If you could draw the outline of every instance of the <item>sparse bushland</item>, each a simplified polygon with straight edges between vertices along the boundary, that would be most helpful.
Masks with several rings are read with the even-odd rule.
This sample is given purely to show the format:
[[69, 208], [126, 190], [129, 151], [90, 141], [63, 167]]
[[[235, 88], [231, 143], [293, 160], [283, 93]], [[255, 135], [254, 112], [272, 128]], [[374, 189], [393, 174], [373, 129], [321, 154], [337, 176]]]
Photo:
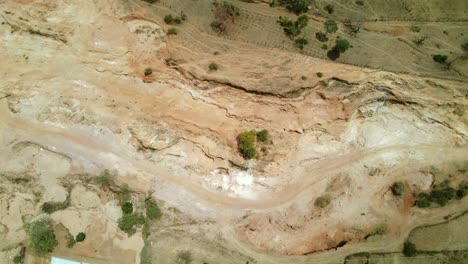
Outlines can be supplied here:
[[438, 54], [432, 56], [434, 61], [441, 64], [445, 64], [448, 58], [446, 55]]
[[185, 251], [180, 251], [177, 255], [177, 263], [182, 264], [188, 264], [192, 263], [193, 259], [192, 260], [192, 255], [190, 251], [184, 250]]
[[313, 0], [278, 0], [279, 4], [286, 7], [289, 11], [295, 13], [295, 14], [299, 14], [307, 12], [312, 1]]
[[220, 33], [221, 33], [225, 32], [228, 26], [234, 22], [234, 17], [240, 15], [240, 11], [238, 7], [235, 5], [227, 1], [223, 1], [219, 2], [217, 1], [213, 3], [215, 7], [213, 11], [214, 12], [215, 20], [211, 23], [211, 27], [216, 31]]
[[391, 190], [394, 196], [400, 196], [404, 193], [405, 189], [405, 184], [402, 182], [396, 182], [392, 185]]
[[169, 28], [167, 32], [167, 35], [177, 35], [177, 33], [178, 33], [176, 28], [172, 27], [173, 28]]
[[407, 257], [413, 257], [417, 255], [418, 253], [417, 249], [416, 248], [415, 244], [414, 244], [410, 242], [405, 242], [403, 248], [403, 254]]
[[86, 236], [86, 234], [82, 232], [78, 233], [75, 240], [77, 241], [75, 242], [81, 242], [85, 240]]
[[31, 221], [27, 227], [29, 238], [29, 245], [35, 255], [44, 256], [52, 252], [57, 244], [56, 236], [55, 236], [52, 225], [49, 218], [49, 214], [43, 214], [38, 216]]

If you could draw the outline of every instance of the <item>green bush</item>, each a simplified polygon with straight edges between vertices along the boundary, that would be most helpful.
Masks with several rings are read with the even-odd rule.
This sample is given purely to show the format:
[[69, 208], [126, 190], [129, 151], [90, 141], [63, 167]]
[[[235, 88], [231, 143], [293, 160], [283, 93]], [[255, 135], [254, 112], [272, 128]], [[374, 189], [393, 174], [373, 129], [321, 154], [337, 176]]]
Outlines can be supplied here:
[[332, 14], [334, 11], [334, 6], [330, 4], [327, 5], [323, 8], [330, 14]]
[[394, 196], [400, 196], [404, 193], [405, 189], [405, 184], [402, 182], [396, 182], [392, 185], [391, 190]]
[[76, 243], [75, 239], [72, 235], [68, 233], [67, 236], [67, 245], [66, 243], [67, 248], [72, 248], [75, 244]]
[[335, 21], [333, 20], [326, 20], [328, 21], [324, 22], [324, 28], [327, 34], [328, 33], [335, 33], [338, 29], [338, 27]]
[[43, 256], [48, 254], [52, 252], [57, 244], [56, 237], [53, 230], [52, 225], [47, 214], [42, 214], [33, 219], [29, 225], [27, 230], [29, 237], [29, 243], [32, 250], [35, 254], [39, 256]]
[[296, 14], [304, 13], [308, 11], [308, 8], [312, 1], [313, 0], [280, 0], [279, 3], [287, 8], [290, 12], [294, 12]]
[[403, 254], [408, 257], [412, 257], [417, 255], [418, 253], [415, 244], [414, 244], [410, 242], [405, 242], [404, 245], [403, 250]]
[[276, 22], [279, 23], [281, 27], [282, 26], [285, 33], [285, 34], [291, 38], [293, 38], [299, 35], [302, 31], [308, 24], [309, 19], [306, 15], [302, 15], [298, 17], [296, 21], [292, 21], [287, 17], [280, 16], [278, 21]]
[[144, 74], [146, 76], [148, 76], [152, 74], [153, 72], [152, 68], [149, 68], [149, 67], [145, 69]]
[[160, 209], [155, 201], [154, 201], [150, 198], [146, 199], [145, 201], [146, 215], [148, 219], [152, 220], [156, 220], [161, 218], [162, 214]]
[[295, 43], [296, 47], [297, 47], [302, 50], [303, 50], [304, 46], [308, 44], [308, 40], [302, 37], [303, 38], [299, 38], [295, 40]]
[[176, 18], [175, 16], [173, 20], [175, 24], [181, 24], [182, 23], [182, 19], [180, 17], [176, 16]]
[[86, 234], [82, 232], [81, 232], [77, 234], [76, 238], [76, 242], [81, 242], [85, 240], [86, 236]]
[[269, 138], [269, 134], [268, 130], [264, 129], [256, 133], [257, 139], [262, 142], [266, 142]]
[[159, 0], [142, 0], [144, 1], [151, 4], [155, 3]]
[[217, 71], [219, 67], [216, 63], [212, 62], [211, 62], [208, 67], [209, 69], [209, 70], [213, 71]]
[[318, 72], [317, 71], [316, 76], [320, 78], [323, 77], [323, 73], [322, 72]]
[[142, 215], [134, 214], [124, 214], [118, 221], [118, 225], [121, 230], [125, 232], [130, 236], [132, 236], [136, 231], [136, 227], [138, 227], [144, 224], [145, 223], [145, 219]]
[[169, 28], [167, 32], [167, 35], [177, 35], [177, 33], [178, 33], [176, 28], [172, 27], [173, 28]]
[[164, 21], [167, 25], [168, 24], [172, 24], [174, 20], [174, 17], [170, 14], [166, 15], [165, 14]]
[[437, 62], [437, 63], [444, 64], [447, 62], [445, 61], [449, 58], [445, 55], [437, 54], [438, 55], [433, 55], [433, 60]]
[[43, 204], [41, 206], [42, 211], [48, 214], [52, 214], [52, 213], [57, 211], [66, 209], [69, 205], [70, 204], [70, 200], [68, 196], [67, 199], [65, 201], [61, 202], [46, 202]]
[[450, 187], [446, 187], [448, 188], [432, 190], [429, 194], [429, 198], [428, 196], [429, 201], [436, 203], [441, 206], [445, 206], [448, 202], [456, 197], [456, 190]]
[[323, 44], [321, 47], [322, 49], [327, 50], [328, 49], [328, 45], [327, 44]]
[[256, 137], [256, 133], [253, 131], [246, 131], [239, 134], [237, 138], [239, 151], [244, 158], [246, 159], [250, 159], [255, 157], [256, 153], [256, 151], [254, 147]]
[[17, 255], [13, 258], [13, 263], [15, 264], [19, 264], [23, 262], [21, 256]]
[[130, 202], [127, 202], [123, 203], [121, 207], [123, 214], [129, 214], [133, 213], [133, 204]]

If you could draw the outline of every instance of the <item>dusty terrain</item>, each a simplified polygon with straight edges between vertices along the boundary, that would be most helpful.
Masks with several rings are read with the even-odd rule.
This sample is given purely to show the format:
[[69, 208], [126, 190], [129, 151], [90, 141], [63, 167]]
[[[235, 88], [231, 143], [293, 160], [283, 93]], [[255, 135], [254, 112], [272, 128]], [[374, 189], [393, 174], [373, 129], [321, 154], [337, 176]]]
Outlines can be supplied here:
[[[447, 69], [431, 61], [431, 47], [424, 46], [415, 53], [404, 40], [417, 33], [406, 30], [413, 24], [401, 16], [397, 22], [391, 15], [381, 21], [373, 21], [373, 16], [359, 18], [365, 29], [353, 41], [353, 49], [335, 62], [327, 60], [318, 43], [311, 43], [302, 54], [289, 45], [274, 19], [287, 11], [260, 3], [237, 2], [241, 10], [241, 17], [224, 37], [209, 30], [211, 1], [161, 1], [155, 5], [133, 0], [112, 0], [20, 1], [0, 0], [0, 55], [0, 263], [10, 263], [22, 246], [26, 246], [26, 263], [47, 263], [47, 258], [38, 258], [28, 252], [26, 226], [46, 202], [67, 203], [67, 207], [50, 214], [59, 243], [52, 255], [96, 263], [175, 263], [180, 252], [190, 252], [193, 263], [342, 263], [346, 256], [361, 252], [375, 252], [368, 258], [380, 264], [390, 258], [400, 264], [402, 243], [408, 238], [424, 251], [468, 251], [466, 216], [456, 217], [468, 209], [468, 198], [451, 201], [444, 207], [419, 208], [414, 206], [416, 194], [444, 182], [455, 188], [467, 180], [468, 160], [468, 68], [464, 57]], [[107, 169], [119, 185], [128, 184], [134, 204], [141, 204], [145, 197], [156, 199], [163, 213], [163, 217], [151, 226], [151, 235], [144, 240], [141, 229], [129, 238], [116, 224], [122, 213], [115, 194], [97, 185], [92, 181]], [[464, 55], [459, 45], [467, 41], [467, 24], [463, 1], [456, 1], [459, 8], [444, 10], [430, 21], [422, 22], [420, 34], [429, 34], [455, 57]], [[269, 130], [270, 139], [256, 159], [244, 160], [238, 153], [236, 137], [241, 131]], [[167, 12], [188, 13], [188, 21], [178, 27], [178, 36], [168, 36], [162, 18]], [[70, 249], [66, 247], [66, 234], [76, 235], [85, 229], [88, 239]], [[448, 237], [443, 242], [419, 245], [427, 236], [440, 232]], [[422, 259], [467, 258], [454, 253], [456, 257], [423, 255], [403, 263], [418, 263]], [[392, 194], [391, 187], [397, 180], [405, 183], [405, 192], [400, 198]], [[320, 27], [325, 18], [311, 11], [311, 30]], [[442, 41], [434, 31], [449, 30], [450, 38]], [[219, 64], [218, 71], [210, 71], [208, 65], [213, 61]], [[150, 76], [143, 75], [146, 67], [154, 69]], [[441, 224], [428, 230], [417, 226]], [[346, 12], [337, 10], [336, 17], [346, 16]], [[327, 202], [318, 207], [317, 198]], [[395, 26], [403, 29], [395, 34]]]

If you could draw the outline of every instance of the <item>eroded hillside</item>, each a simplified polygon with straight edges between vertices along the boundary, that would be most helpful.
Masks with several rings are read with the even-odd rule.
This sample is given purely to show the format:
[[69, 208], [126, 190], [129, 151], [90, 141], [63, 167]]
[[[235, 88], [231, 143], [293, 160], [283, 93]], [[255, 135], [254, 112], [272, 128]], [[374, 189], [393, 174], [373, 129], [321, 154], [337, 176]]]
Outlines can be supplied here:
[[[241, 14], [228, 34], [220, 35], [210, 31], [211, 1], [160, 1], [152, 5], [139, 1], [109, 0], [19, 1], [1, 1], [0, 126], [0, 263], [12, 263], [14, 256], [24, 255], [23, 263], [44, 263], [50, 255], [96, 263], [337, 263], [384, 258], [400, 259], [404, 241], [416, 244], [421, 258], [437, 260], [465, 262], [468, 245], [466, 230], [468, 149], [466, 57], [449, 68], [443, 68], [428, 57], [429, 51], [391, 56], [366, 53], [373, 63], [348, 63], [365, 50], [359, 43], [370, 43], [357, 37], [353, 49], [335, 62], [307, 51], [321, 47], [311, 43], [304, 52], [276, 45], [286, 38], [273, 19], [288, 11], [259, 3], [234, 2], [239, 5]], [[53, 251], [45, 256], [37, 256], [31, 246], [31, 225], [48, 218], [58, 241]], [[238, 151], [238, 135], [245, 131], [259, 131], [268, 130], [265, 141], [254, 134], [255, 158], [245, 159]], [[177, 35], [167, 35], [170, 26], [164, 23], [164, 14], [187, 13], [187, 20], [177, 27]], [[431, 233], [448, 237], [445, 243], [423, 244]], [[456, 21], [444, 21], [458, 34], [467, 22], [460, 22]], [[125, 230], [122, 219], [133, 216], [140, 223]], [[460, 54], [463, 38], [445, 44]], [[362, 19], [377, 31], [390, 25]], [[87, 238], [69, 247], [69, 240], [84, 232]], [[324, 19], [312, 13], [311, 30]], [[156, 201], [156, 216], [151, 217], [148, 201]], [[254, 29], [244, 26], [250, 18], [259, 22]], [[404, 60], [413, 60], [426, 64], [418, 69]], [[124, 210], [126, 202], [133, 206], [129, 213]], [[406, 65], [409, 70], [396, 70], [400, 64]]]

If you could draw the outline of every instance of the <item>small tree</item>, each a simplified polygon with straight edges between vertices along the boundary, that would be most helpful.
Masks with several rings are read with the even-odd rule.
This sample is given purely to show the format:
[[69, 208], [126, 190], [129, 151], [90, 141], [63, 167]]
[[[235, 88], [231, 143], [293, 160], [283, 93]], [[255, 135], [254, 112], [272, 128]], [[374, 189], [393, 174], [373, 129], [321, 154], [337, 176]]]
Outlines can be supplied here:
[[82, 232], [81, 232], [77, 234], [76, 238], [76, 242], [81, 242], [85, 240], [86, 236], [86, 234]]
[[324, 22], [324, 28], [327, 34], [328, 33], [335, 33], [338, 29], [338, 27], [335, 21], [333, 20], [326, 20], [328, 21]]
[[167, 35], [177, 35], [177, 29], [173, 27], [171, 28], [169, 28], [167, 32]]
[[268, 130], [264, 129], [256, 133], [257, 136], [257, 139], [262, 142], [266, 142], [269, 138], [269, 134]]
[[174, 20], [174, 17], [170, 14], [166, 15], [164, 18], [164, 22], [167, 24], [172, 24]]
[[254, 145], [256, 137], [255, 133], [251, 131], [245, 131], [240, 134], [237, 138], [239, 151], [244, 158], [247, 159], [255, 158], [256, 152]]
[[122, 204], [121, 208], [123, 213], [125, 214], [129, 214], [133, 213], [133, 204], [130, 202], [124, 202], [126, 203]]
[[296, 14], [307, 12], [310, 4], [311, 4], [312, 0], [279, 0], [280, 4], [284, 5], [290, 12], [294, 12]]
[[349, 41], [345, 39], [340, 38], [336, 40], [335, 45], [333, 49], [339, 51], [340, 53], [344, 53], [348, 48], [349, 50], [350, 45]]

